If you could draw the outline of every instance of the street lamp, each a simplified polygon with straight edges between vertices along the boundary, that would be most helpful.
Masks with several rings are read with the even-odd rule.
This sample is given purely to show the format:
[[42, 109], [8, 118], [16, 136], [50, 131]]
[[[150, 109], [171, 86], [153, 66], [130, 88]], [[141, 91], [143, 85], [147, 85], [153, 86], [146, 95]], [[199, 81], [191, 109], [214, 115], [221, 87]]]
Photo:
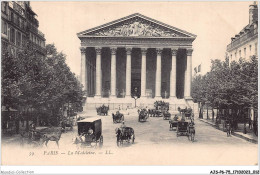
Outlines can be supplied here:
[[138, 98], [136, 95], [132, 97], [135, 99], [135, 109], [136, 107], [136, 101]]

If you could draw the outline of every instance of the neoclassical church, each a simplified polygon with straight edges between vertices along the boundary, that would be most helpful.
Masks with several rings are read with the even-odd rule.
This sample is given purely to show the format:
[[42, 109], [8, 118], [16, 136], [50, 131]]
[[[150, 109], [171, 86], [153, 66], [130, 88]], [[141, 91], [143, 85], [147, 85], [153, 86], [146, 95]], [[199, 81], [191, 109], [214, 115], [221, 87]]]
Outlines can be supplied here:
[[187, 104], [187, 102], [192, 101], [191, 94], [192, 66], [192, 43], [195, 39], [196, 35], [158, 21], [137, 13], [136, 13], [111, 22], [80, 32], [77, 35], [81, 42], [81, 75], [80, 79], [86, 95], [86, 104], [90, 105], [105, 104], [109, 103], [114, 105], [119, 104], [131, 106], [136, 102], [133, 97], [137, 98], [138, 105], [152, 105], [155, 100], [162, 100], [170, 102], [170, 104]]

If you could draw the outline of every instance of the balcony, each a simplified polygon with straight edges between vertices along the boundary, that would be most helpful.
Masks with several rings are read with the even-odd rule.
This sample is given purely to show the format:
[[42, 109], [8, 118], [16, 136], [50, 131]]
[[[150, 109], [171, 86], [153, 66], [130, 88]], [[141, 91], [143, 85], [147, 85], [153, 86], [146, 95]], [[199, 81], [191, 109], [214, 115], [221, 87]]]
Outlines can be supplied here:
[[240, 37], [234, 39], [227, 47], [227, 51], [229, 51], [236, 47], [237, 46], [238, 46], [254, 36], [258, 34], [258, 29], [252, 29], [247, 32], [241, 35], [240, 36]]
[[45, 35], [39, 30], [37, 28], [30, 24], [28, 24], [28, 29], [34, 33], [37, 34], [43, 38], [45, 38]]

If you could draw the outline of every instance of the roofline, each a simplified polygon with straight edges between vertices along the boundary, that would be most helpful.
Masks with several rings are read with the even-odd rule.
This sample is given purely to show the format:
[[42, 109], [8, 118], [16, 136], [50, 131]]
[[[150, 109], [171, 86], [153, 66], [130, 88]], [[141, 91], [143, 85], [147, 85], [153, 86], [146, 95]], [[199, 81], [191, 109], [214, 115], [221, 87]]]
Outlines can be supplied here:
[[104, 24], [102, 25], [96, 26], [98, 27], [91, 28], [87, 30], [77, 33], [78, 38], [79, 37], [83, 35], [82, 34], [91, 32], [108, 26], [111, 25], [118, 23], [133, 17], [138, 16], [145, 19], [153, 22], [163, 26], [167, 28], [169, 28], [173, 30], [175, 30], [183, 34], [188, 35], [191, 37], [192, 37], [196, 38], [197, 36], [197, 35], [190, 33], [184, 30], [182, 30], [178, 28], [172, 26], [159, 21], [143, 15], [139, 13], [134, 13], [134, 14], [124, 17], [121, 18]]
[[103, 36], [87, 35], [78, 35], [79, 38], [128, 38], [143, 39], [181, 39], [190, 40], [194, 40], [197, 38], [195, 37], [158, 37], [142, 36]]

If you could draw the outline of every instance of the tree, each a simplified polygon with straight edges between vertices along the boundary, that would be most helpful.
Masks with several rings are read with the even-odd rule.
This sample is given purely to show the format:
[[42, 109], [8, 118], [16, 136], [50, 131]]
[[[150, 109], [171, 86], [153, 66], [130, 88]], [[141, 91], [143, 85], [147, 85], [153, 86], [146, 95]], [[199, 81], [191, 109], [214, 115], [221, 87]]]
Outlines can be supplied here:
[[82, 94], [82, 88], [79, 82], [66, 64], [65, 61], [66, 57], [63, 53], [58, 53], [54, 45], [46, 45], [47, 55], [46, 57], [38, 55], [31, 43], [28, 43], [22, 50], [17, 53], [17, 56], [13, 56], [7, 53], [2, 54], [2, 105], [8, 106], [27, 112], [27, 130], [28, 128], [29, 119], [28, 115], [29, 111], [45, 111], [45, 116], [53, 126], [59, 124], [62, 109], [65, 103], [72, 103], [72, 106], [81, 106]]

